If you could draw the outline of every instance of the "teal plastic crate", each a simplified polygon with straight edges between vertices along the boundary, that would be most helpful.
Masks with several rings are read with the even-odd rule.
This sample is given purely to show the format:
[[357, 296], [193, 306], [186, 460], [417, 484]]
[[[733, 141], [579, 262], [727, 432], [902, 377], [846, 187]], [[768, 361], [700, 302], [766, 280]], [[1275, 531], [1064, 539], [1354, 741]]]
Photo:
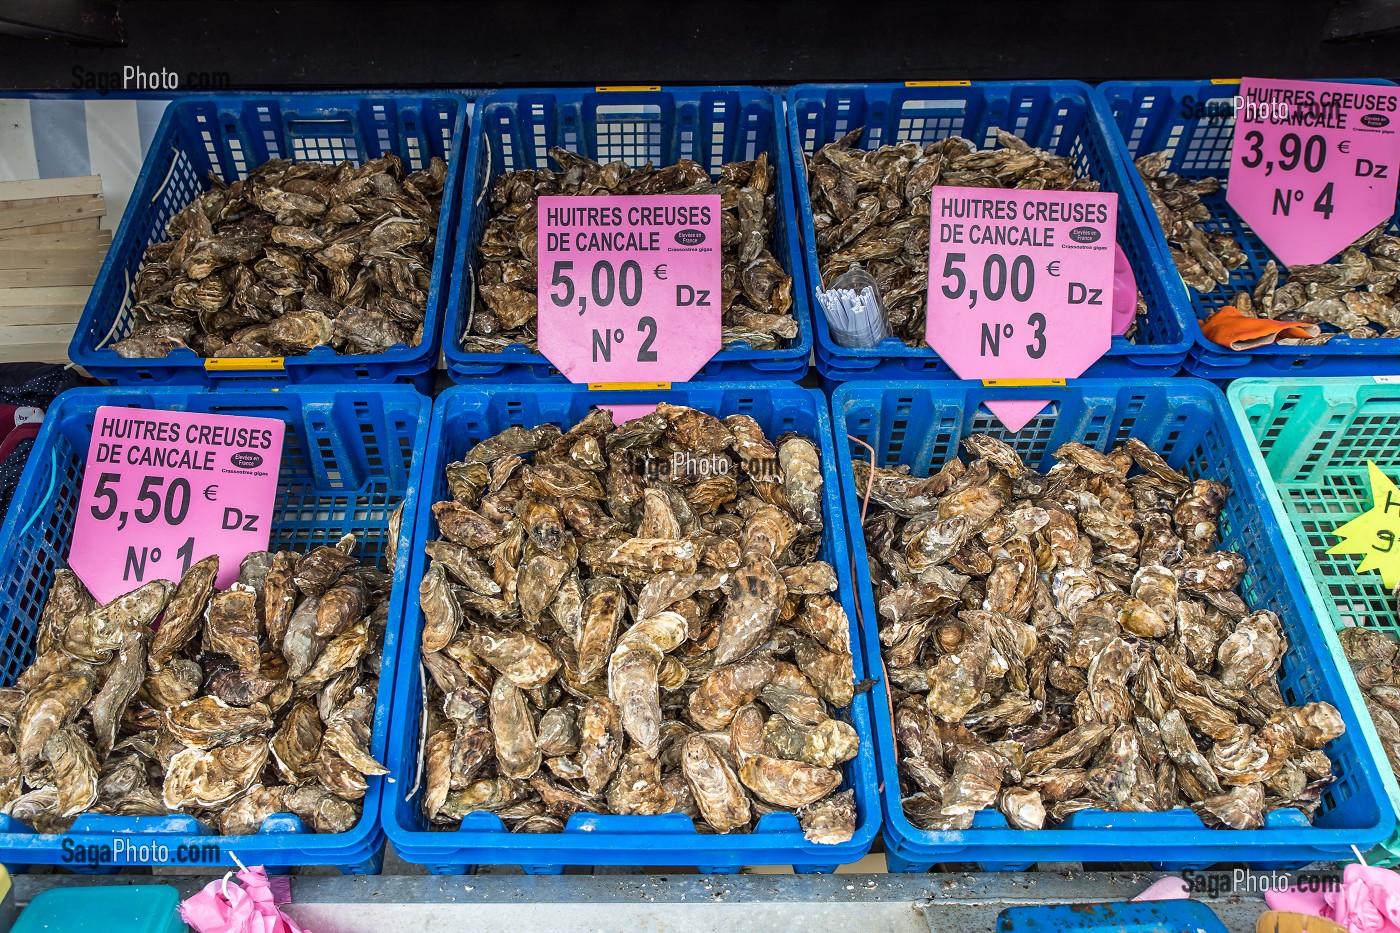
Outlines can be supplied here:
[[[1340, 540], [1330, 532], [1371, 508], [1367, 461], [1373, 462], [1392, 479], [1400, 477], [1400, 384], [1379, 382], [1376, 377], [1294, 379], [1243, 379], [1233, 382], [1227, 392], [1231, 408], [1247, 440], [1259, 474], [1264, 477], [1268, 499], [1286, 534], [1287, 545], [1316, 616], [1337, 631], [1353, 625], [1377, 629], [1400, 641], [1400, 612], [1377, 572], [1356, 573], [1359, 556], [1326, 553]], [[1372, 743], [1392, 800], [1400, 804], [1400, 790], [1369, 716], [1361, 716], [1366, 739]], [[1386, 866], [1400, 864], [1400, 837], [1399, 833], [1367, 859]], [[1343, 672], [1351, 671], [1337, 644], [1329, 639]]]
[[177, 913], [180, 899], [177, 889], [168, 885], [135, 885], [50, 889], [35, 896], [11, 929], [11, 933], [184, 933], [188, 928]]

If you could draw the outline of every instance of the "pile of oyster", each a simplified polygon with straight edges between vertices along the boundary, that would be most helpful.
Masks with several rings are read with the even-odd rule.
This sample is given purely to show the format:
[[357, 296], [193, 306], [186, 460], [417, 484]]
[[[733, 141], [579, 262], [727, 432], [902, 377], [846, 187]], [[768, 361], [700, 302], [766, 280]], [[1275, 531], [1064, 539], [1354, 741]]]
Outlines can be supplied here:
[[1338, 635], [1372, 718], [1383, 749], [1393, 770], [1400, 774], [1400, 644], [1381, 632], [1363, 627], [1346, 627]]
[[858, 735], [834, 713], [851, 705], [855, 686], [849, 622], [836, 597], [836, 571], [820, 560], [823, 474], [814, 442], [796, 433], [770, 441], [753, 418], [740, 413], [721, 420], [703, 411], [662, 403], [655, 412], [615, 428], [609, 411], [597, 408], [570, 429], [512, 427], [478, 444], [445, 471], [452, 497], [433, 506], [441, 537], [426, 546], [431, 561], [421, 584], [423, 666], [427, 672], [422, 807], [429, 822], [451, 827], [473, 812], [490, 811], [515, 832], [557, 833], [576, 812], [640, 815], [683, 813], [717, 833], [749, 830], [770, 811], [795, 811], [808, 839], [834, 843], [850, 839], [857, 822], [853, 791], [838, 792], [842, 764], [857, 755]]
[[554, 146], [549, 154], [560, 169], [523, 169], [502, 174], [492, 182], [489, 193], [489, 214], [477, 249], [481, 264], [476, 277], [477, 290], [461, 342], [466, 352], [493, 353], [517, 343], [537, 351], [537, 197], [544, 195], [719, 195], [721, 199], [722, 340], [725, 347], [741, 342], [756, 350], [779, 348], [798, 336], [798, 323], [792, 315], [792, 278], [770, 250], [777, 209], [776, 171], [763, 152], [756, 160], [726, 163], [713, 181], [703, 167], [687, 158], [658, 170], [649, 163], [636, 169], [621, 161], [602, 164], [579, 154]]
[[[1400, 237], [1386, 235], [1390, 220], [1367, 232], [1341, 253], [1336, 262], [1292, 266], [1281, 283], [1278, 264], [1270, 258], [1252, 290], [1238, 290], [1229, 302], [1248, 316], [1323, 326], [1324, 332], [1316, 338], [1283, 338], [1277, 342], [1288, 345], [1321, 345], [1341, 335], [1359, 339], [1400, 337]], [[1169, 153], [1159, 152], [1139, 157], [1136, 164], [1183, 281], [1198, 292], [1208, 293], [1230, 284], [1231, 272], [1247, 262], [1242, 246], [1225, 232], [1203, 229], [1212, 223], [1212, 212], [1202, 199], [1219, 191], [1222, 185], [1214, 176], [1190, 180], [1168, 171]]]
[[[962, 137], [950, 137], [920, 146], [912, 140], [867, 151], [859, 148], [863, 126], [809, 155], [806, 162], [821, 280], [828, 289], [837, 277], [856, 266], [874, 278], [893, 333], [909, 346], [925, 348], [930, 238], [931, 191], [934, 186], [1082, 191], [1098, 191], [1101, 185], [1093, 179], [1077, 177], [1071, 160], [1033, 147], [1012, 133], [997, 130], [998, 149], [978, 151], [974, 143]], [[1146, 314], [1145, 298], [1138, 293], [1138, 315]]]
[[71, 571], [58, 570], [40, 620], [36, 658], [11, 687], [0, 691], [0, 787], [1, 811], [43, 832], [63, 832], [83, 813], [123, 816], [194, 815], [226, 835], [256, 834], [267, 816], [292, 812], [316, 832], [345, 832], [359, 820], [367, 776], [388, 773], [369, 752], [392, 575], [357, 564], [353, 535], [303, 553], [253, 552], [241, 565], [239, 579], [227, 590], [215, 591], [219, 559], [214, 555], [192, 565], [178, 584], [155, 580], [100, 606]]
[[395, 345], [416, 346], [421, 343], [447, 167], [435, 156], [424, 170], [407, 173], [398, 157], [391, 154], [359, 165], [270, 160], [229, 186], [211, 173], [212, 186], [171, 219], [165, 231], [171, 239], [148, 246], [135, 281], [132, 333], [109, 347], [125, 358], [161, 358], [183, 346], [204, 357], [273, 357], [303, 355], [322, 345], [344, 354], [378, 354]]
[[871, 491], [865, 529], [891, 701], [905, 814], [926, 830], [967, 829], [978, 811], [995, 806], [1016, 829], [1051, 828], [1081, 809], [1157, 812], [1189, 805], [1209, 827], [1258, 828], [1269, 810], [1292, 807], [1312, 815], [1333, 773], [1323, 746], [1345, 730], [1339, 712], [1325, 702], [1289, 707], [1275, 677], [1288, 646], [1278, 618], [1267, 610], [1250, 611], [1236, 590], [1247, 567], [1239, 553], [1218, 548], [1218, 523], [1230, 490], [1217, 481], [1187, 478], [1136, 438], [1106, 454], [1075, 442], [1054, 451], [1059, 462], [1044, 476], [1026, 465], [1009, 445], [986, 434], [964, 439], [970, 462], [954, 459], [926, 478], [856, 462], [856, 489]]

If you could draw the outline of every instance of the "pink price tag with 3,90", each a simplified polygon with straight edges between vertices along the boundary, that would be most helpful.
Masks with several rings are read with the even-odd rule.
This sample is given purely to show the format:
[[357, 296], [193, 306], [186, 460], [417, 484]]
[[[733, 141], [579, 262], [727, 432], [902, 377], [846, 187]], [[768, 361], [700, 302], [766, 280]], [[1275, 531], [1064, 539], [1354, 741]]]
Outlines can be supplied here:
[[286, 424], [275, 419], [132, 409], [106, 406], [98, 408], [88, 451], [69, 560], [70, 567], [97, 598], [104, 603], [155, 579], [177, 581], [192, 564], [214, 553], [220, 558], [217, 587], [228, 588], [237, 578], [241, 561], [252, 551], [267, 549]]
[[1324, 263], [1366, 232], [1396, 213], [1397, 163], [1400, 159], [1400, 88], [1377, 85], [1243, 78], [1235, 105], [1235, 124], [1226, 200], [1284, 265]]
[[538, 340], [540, 352], [573, 383], [683, 382], [698, 372], [721, 347], [721, 310], [720, 196], [716, 195], [622, 195], [618, 196], [541, 196], [538, 201]]

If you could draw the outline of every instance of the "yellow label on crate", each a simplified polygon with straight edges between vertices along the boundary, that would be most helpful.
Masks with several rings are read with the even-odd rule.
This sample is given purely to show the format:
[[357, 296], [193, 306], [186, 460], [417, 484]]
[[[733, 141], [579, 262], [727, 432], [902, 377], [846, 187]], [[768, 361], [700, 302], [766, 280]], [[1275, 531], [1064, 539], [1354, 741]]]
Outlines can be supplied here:
[[625, 92], [632, 91], [655, 92], [663, 89], [658, 85], [620, 85], [616, 86], [595, 86], [595, 92]]
[[1013, 379], [1007, 378], [1005, 379], [987, 379], [981, 380], [984, 387], [1009, 387], [1032, 386], [1066, 386], [1066, 380], [1062, 378], [1047, 378]]
[[598, 382], [587, 384], [589, 390], [669, 390], [672, 386], [672, 382]]
[[1356, 568], [1358, 572], [1377, 571], [1381, 573], [1383, 586], [1389, 590], [1400, 584], [1400, 488], [1373, 462], [1367, 461], [1372, 507], [1361, 515], [1333, 529], [1331, 535], [1341, 538], [1341, 542], [1329, 549], [1326, 553], [1360, 556], [1364, 558]]
[[1232, 84], [1239, 84], [1242, 79], [1240, 78], [1214, 78], [1209, 79], [1211, 84], [1217, 85]]
[[907, 81], [903, 83], [907, 87], [924, 87], [947, 86], [970, 86], [971, 82], [968, 80], [934, 80], [932, 81]]
[[265, 370], [281, 370], [285, 368], [283, 357], [254, 358], [238, 358], [209, 358], [204, 360], [204, 369], [211, 371], [242, 371]]

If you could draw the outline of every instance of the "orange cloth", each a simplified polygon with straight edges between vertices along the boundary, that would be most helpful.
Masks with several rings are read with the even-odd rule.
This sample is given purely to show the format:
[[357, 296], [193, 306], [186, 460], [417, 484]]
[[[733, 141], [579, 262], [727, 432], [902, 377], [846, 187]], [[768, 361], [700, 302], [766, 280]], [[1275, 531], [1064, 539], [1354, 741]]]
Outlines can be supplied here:
[[1271, 344], [1281, 338], [1313, 338], [1321, 335], [1320, 327], [1315, 324], [1279, 321], [1247, 316], [1234, 306], [1226, 304], [1209, 317], [1201, 326], [1207, 340], [1234, 350], [1246, 350]]

